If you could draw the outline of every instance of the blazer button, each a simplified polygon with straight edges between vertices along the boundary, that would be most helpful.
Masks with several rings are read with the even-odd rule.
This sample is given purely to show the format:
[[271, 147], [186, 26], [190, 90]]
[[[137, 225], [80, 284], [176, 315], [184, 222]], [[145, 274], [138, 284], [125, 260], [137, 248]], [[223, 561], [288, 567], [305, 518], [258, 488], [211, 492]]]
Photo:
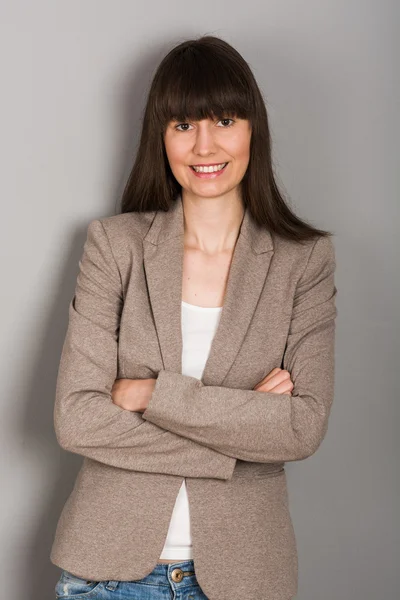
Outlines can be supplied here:
[[183, 573], [182, 569], [178, 568], [176, 568], [171, 572], [171, 576], [174, 582], [180, 582], [183, 578]]

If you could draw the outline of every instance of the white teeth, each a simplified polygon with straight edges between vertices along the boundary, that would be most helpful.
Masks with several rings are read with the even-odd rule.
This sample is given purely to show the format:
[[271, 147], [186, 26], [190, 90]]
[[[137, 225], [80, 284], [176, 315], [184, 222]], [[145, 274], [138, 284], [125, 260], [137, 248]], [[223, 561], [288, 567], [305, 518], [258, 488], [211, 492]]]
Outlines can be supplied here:
[[193, 166], [191, 167], [197, 172], [202, 172], [206, 173], [210, 172], [214, 172], [222, 170], [222, 168], [224, 168], [227, 163], [222, 163], [222, 164], [214, 166], [199, 167]]

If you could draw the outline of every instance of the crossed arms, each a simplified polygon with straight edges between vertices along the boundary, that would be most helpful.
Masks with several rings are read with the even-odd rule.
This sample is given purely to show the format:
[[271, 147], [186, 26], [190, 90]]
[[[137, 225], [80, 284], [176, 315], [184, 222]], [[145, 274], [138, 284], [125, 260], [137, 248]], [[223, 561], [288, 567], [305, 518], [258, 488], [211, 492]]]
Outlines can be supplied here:
[[111, 389], [117, 376], [118, 334], [123, 303], [121, 279], [102, 221], [94, 220], [89, 224], [74, 295], [69, 305], [69, 322], [59, 365], [54, 412], [54, 425], [58, 442], [64, 449], [119, 468], [192, 477], [231, 479], [237, 459], [254, 462], [273, 462], [302, 460], [315, 452], [325, 436], [334, 390], [335, 297], [337, 292], [334, 282], [335, 261], [334, 248], [330, 238], [321, 237], [313, 244], [306, 266], [297, 286], [288, 336], [283, 361], [283, 368], [290, 372], [294, 387], [292, 396], [267, 392], [206, 385], [194, 377], [161, 370], [148, 406], [142, 414], [122, 409], [111, 402]]

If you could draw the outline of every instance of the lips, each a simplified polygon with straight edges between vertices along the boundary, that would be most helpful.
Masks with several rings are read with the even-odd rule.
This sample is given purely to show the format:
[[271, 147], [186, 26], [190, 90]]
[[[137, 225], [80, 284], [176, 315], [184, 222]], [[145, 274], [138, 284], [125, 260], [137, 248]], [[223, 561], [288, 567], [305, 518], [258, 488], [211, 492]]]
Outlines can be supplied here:
[[214, 179], [225, 173], [227, 167], [229, 163], [228, 161], [223, 168], [217, 171], [205, 172], [196, 172], [192, 166], [189, 167], [191, 172], [195, 176], [198, 178], [205, 179]]
[[219, 163], [200, 164], [190, 165], [192, 168], [195, 167], [212, 167], [224, 165], [226, 164], [226, 161]]

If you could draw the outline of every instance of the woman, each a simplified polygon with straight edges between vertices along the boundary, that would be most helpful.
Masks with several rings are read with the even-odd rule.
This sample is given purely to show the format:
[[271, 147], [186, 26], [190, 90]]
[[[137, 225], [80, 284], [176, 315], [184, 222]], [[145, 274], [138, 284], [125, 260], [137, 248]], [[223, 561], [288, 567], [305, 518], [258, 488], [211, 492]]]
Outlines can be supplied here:
[[69, 307], [69, 323], [59, 368], [54, 416], [57, 439], [64, 449], [84, 456], [82, 467], [61, 515], [51, 553], [51, 561], [63, 569], [55, 590], [58, 598], [134, 599], [289, 600], [297, 593], [297, 559], [296, 544], [288, 504], [285, 462], [305, 459], [317, 450], [326, 432], [333, 395], [335, 318], [334, 249], [329, 232], [316, 229], [293, 214], [280, 194], [273, 175], [270, 135], [265, 105], [249, 66], [235, 49], [219, 38], [207, 36], [179, 44], [166, 55], [155, 73], [146, 106], [139, 150], [122, 199], [121, 214], [92, 221], [89, 225], [75, 291]]

